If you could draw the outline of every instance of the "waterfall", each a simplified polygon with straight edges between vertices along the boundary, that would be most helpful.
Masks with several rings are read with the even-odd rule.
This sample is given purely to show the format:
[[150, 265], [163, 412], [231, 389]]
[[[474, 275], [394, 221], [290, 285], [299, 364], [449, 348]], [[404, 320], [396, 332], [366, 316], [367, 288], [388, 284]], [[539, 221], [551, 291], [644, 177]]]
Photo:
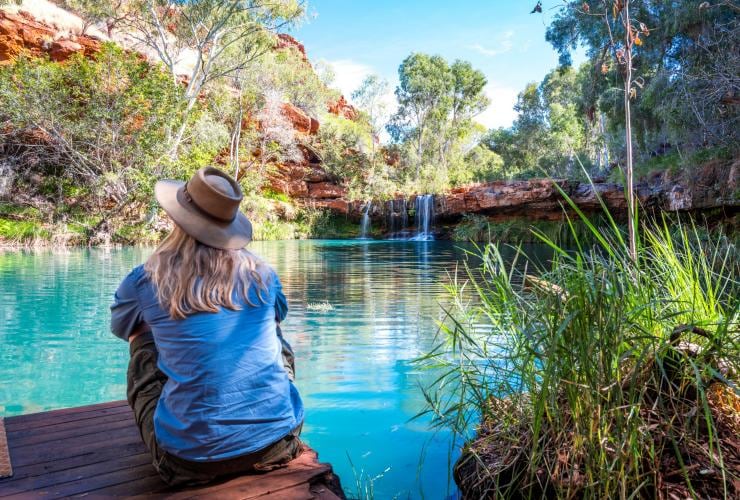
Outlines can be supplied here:
[[400, 230], [403, 231], [408, 225], [408, 213], [407, 200], [404, 198], [398, 201], [401, 203], [400, 209], [401, 221]]
[[400, 239], [405, 239], [403, 235], [404, 231], [408, 224], [408, 212], [406, 199], [390, 200], [387, 203], [387, 230], [389, 238], [393, 240]]
[[368, 235], [370, 227], [370, 218], [369, 213], [372, 204], [369, 200], [366, 205], [361, 219], [360, 230], [360, 239], [368, 239], [369, 237]]
[[415, 207], [415, 213], [416, 235], [411, 239], [418, 241], [427, 241], [435, 239], [430, 229], [433, 223], [434, 211], [434, 196], [430, 194], [416, 196]]

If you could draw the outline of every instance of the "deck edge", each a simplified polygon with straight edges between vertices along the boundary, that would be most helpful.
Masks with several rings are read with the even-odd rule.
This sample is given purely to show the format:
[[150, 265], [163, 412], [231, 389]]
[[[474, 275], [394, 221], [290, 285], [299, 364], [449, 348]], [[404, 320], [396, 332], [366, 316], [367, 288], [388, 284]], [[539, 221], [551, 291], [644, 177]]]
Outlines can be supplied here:
[[11, 477], [13, 474], [12, 463], [11, 465], [8, 443], [5, 429], [4, 418], [0, 417], [0, 479]]

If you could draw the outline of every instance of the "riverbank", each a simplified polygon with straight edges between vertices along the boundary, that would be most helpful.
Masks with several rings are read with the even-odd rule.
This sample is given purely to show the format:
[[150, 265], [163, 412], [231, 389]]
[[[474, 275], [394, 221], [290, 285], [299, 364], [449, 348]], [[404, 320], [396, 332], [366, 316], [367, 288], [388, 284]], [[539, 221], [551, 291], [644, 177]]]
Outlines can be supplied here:
[[[0, 201], [0, 247], [13, 248], [46, 247], [105, 246], [156, 245], [171, 230], [171, 223], [163, 212], [155, 212], [147, 216], [143, 209], [134, 208], [128, 211], [130, 219], [124, 215], [105, 218], [75, 211], [57, 221], [49, 221], [50, 214], [42, 214], [41, 210]], [[266, 241], [300, 239], [348, 239], [357, 237], [358, 226], [346, 216], [324, 209], [316, 209], [309, 207], [297, 207], [287, 202], [263, 198], [252, 198], [247, 202], [251, 207], [258, 206], [246, 213], [257, 214], [251, 217], [254, 225], [255, 241]]]

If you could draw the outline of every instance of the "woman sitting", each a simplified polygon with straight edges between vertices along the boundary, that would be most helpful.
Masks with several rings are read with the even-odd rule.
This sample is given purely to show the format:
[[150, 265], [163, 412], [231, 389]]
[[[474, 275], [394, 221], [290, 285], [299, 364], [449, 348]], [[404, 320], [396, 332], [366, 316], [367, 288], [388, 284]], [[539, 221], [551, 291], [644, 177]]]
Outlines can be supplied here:
[[265, 471], [283, 465], [297, 456], [302, 446], [298, 437], [303, 419], [303, 404], [292, 380], [292, 352], [280, 334], [278, 325], [287, 315], [287, 303], [277, 275], [269, 266], [244, 248], [252, 238], [251, 222], [238, 210], [242, 195], [239, 185], [226, 174], [212, 167], [199, 170], [187, 183], [160, 180], [155, 187], [155, 197], [176, 225], [174, 229], [143, 265], [135, 268], [120, 284], [112, 304], [112, 333], [130, 343], [127, 396], [144, 442], [152, 454], [153, 463], [163, 480], [170, 485], [207, 482], [218, 476], [253, 471]]

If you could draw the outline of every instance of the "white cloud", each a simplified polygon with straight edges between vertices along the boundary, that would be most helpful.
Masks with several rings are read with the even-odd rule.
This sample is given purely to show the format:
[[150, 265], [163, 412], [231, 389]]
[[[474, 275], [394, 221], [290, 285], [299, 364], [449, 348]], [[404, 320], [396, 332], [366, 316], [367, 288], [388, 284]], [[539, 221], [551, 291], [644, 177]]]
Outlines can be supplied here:
[[485, 88], [485, 92], [491, 102], [488, 108], [474, 119], [488, 128], [507, 127], [511, 126], [514, 120], [517, 116], [517, 112], [513, 108], [516, 102], [518, 91], [517, 89], [500, 85], [494, 82], [490, 82]]
[[515, 33], [512, 29], [501, 34], [495, 41], [495, 47], [491, 48], [477, 43], [468, 46], [466, 47], [488, 57], [493, 57], [511, 51], [514, 45], [513, 40]]

